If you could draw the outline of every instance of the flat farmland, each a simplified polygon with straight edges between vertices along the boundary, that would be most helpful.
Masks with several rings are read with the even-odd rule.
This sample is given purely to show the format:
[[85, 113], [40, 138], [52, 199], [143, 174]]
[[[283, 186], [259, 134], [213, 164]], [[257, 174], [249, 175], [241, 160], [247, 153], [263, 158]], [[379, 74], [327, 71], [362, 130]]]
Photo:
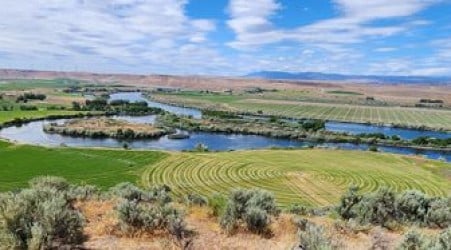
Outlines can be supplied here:
[[335, 121], [364, 123], [381, 124], [393, 124], [416, 127], [423, 126], [435, 129], [442, 129], [451, 131], [451, 110], [390, 106], [377, 106], [346, 104], [330, 103], [322, 103], [298, 101], [288, 101], [259, 97], [255, 95], [251, 96], [226, 96], [215, 99], [213, 95], [188, 95], [178, 94], [176, 95], [158, 95], [152, 96], [153, 99], [162, 102], [188, 106], [204, 109], [214, 109], [237, 112], [246, 112], [256, 114], [271, 115], [302, 119], [302, 118], [321, 119]]
[[283, 116], [297, 118], [308, 118], [329, 120], [338, 121], [366, 123], [381, 124], [397, 124], [411, 126], [424, 126], [432, 128], [451, 130], [451, 111], [441, 110], [435, 110], [416, 108], [392, 107], [359, 106], [355, 105], [327, 104], [314, 103], [292, 102], [262, 101], [260, 100], [243, 100], [230, 105], [237, 110], [254, 113], [261, 112], [267, 115]]
[[295, 203], [299, 203], [309, 206], [325, 206], [335, 204], [346, 189], [351, 185], [356, 185], [366, 192], [375, 190], [381, 186], [387, 186], [397, 191], [412, 189], [418, 189], [430, 195], [441, 196], [449, 195], [451, 191], [451, 186], [449, 181], [450, 165], [442, 162], [426, 160], [419, 158], [377, 153], [314, 149], [316, 150], [267, 150], [212, 153], [174, 153], [156, 164], [147, 166], [142, 175], [142, 185], [147, 186], [158, 184], [165, 184], [171, 187], [175, 194], [180, 197], [192, 193], [198, 193], [209, 196], [216, 192], [225, 194], [235, 188], [263, 188], [274, 193], [279, 203], [283, 206]]

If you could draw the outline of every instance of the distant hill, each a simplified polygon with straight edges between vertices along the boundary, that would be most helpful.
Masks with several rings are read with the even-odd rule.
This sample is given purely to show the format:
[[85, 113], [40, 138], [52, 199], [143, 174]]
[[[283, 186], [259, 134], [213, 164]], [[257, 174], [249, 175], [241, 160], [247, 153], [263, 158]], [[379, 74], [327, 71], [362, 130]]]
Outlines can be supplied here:
[[250, 78], [255, 78], [285, 80], [302, 80], [337, 81], [347, 81], [373, 83], [392, 84], [397, 83], [420, 84], [425, 84], [423, 83], [442, 85], [451, 84], [451, 76], [436, 77], [420, 76], [393, 76], [371, 75], [355, 75], [333, 74], [324, 73], [316, 72], [298, 72], [290, 73], [292, 72], [272, 71], [262, 71], [258, 72], [254, 72], [244, 76]]

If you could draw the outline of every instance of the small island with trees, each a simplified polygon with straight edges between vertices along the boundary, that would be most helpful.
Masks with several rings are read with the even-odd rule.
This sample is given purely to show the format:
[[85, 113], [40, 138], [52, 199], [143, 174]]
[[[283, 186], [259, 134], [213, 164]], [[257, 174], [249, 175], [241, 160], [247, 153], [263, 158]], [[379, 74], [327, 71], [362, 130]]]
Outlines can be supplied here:
[[77, 119], [66, 122], [62, 124], [55, 123], [51, 123], [44, 126], [44, 131], [48, 133], [52, 133], [76, 137], [103, 138], [111, 138], [127, 140], [134, 139], [149, 139], [158, 138], [167, 134], [174, 132], [170, 129], [156, 127], [150, 124], [143, 124], [129, 123], [128, 121], [106, 118], [99, 118], [95, 119]]

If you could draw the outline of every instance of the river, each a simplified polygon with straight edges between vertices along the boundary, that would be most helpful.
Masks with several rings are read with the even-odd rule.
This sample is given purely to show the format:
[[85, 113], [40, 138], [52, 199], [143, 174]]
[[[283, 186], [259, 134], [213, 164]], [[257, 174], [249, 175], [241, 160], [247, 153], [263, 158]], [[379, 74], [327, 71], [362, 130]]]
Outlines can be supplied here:
[[[151, 139], [127, 141], [129, 147], [136, 149], [170, 150], [174, 151], [189, 150], [193, 149], [197, 144], [201, 143], [205, 145], [211, 150], [225, 151], [230, 150], [257, 149], [274, 147], [283, 148], [295, 148], [309, 146], [316, 146], [338, 148], [348, 150], [368, 150], [369, 145], [361, 144], [357, 145], [348, 143], [310, 143], [294, 140], [270, 138], [262, 136], [233, 134], [225, 134], [205, 132], [192, 132], [189, 139], [181, 140], [172, 140], [165, 136], [158, 139]], [[124, 141], [109, 138], [103, 139], [79, 138], [45, 133], [42, 128], [46, 124], [50, 122], [55, 122], [62, 123], [66, 121], [64, 118], [56, 121], [37, 121], [22, 125], [21, 127], [10, 127], [0, 130], [0, 137], [17, 142], [37, 145], [52, 146], [89, 147], [98, 147], [117, 148], [123, 146]], [[344, 123], [327, 123], [326, 128], [330, 130], [336, 129], [336, 131], [352, 133], [372, 133], [381, 132], [388, 135], [396, 134], [407, 139], [413, 138], [417, 135], [432, 136], [442, 138], [448, 138], [449, 134], [440, 132], [400, 129]], [[201, 118], [201, 111], [196, 109], [179, 107], [153, 102], [146, 99], [138, 92], [130, 92], [126, 93], [111, 94], [111, 100], [124, 99], [132, 101], [146, 101], [151, 107], [158, 107], [170, 112], [182, 115], [190, 115], [196, 118]], [[426, 150], [398, 147], [378, 146], [379, 151], [408, 155], [419, 154], [431, 159], [441, 159], [451, 163], [451, 151]], [[155, 116], [146, 116], [137, 117], [127, 116], [117, 116], [112, 118], [125, 120], [136, 123], [154, 123]], [[365, 130], [358, 130], [362, 128]]]

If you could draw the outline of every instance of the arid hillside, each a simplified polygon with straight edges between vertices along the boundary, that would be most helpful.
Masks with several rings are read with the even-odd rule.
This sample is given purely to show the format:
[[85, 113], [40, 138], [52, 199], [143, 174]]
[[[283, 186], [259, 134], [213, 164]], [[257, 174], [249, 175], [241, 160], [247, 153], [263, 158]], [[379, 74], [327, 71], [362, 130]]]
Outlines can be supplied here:
[[367, 96], [371, 96], [389, 102], [393, 102], [401, 104], [412, 104], [418, 102], [419, 99], [438, 99], [443, 100], [446, 104], [451, 104], [451, 86], [432, 86], [427, 84], [421, 85], [394, 84], [390, 85], [384, 84], [353, 83], [345, 82], [319, 81], [303, 81], [273, 80], [255, 79], [232, 77], [191, 76], [149, 75], [113, 74], [104, 74], [81, 72], [64, 72], [0, 69], [0, 79], [6, 80], [23, 79], [44, 79], [69, 78], [83, 80], [98, 83], [106, 83], [126, 85], [143, 89], [162, 87], [201, 90], [222, 91], [230, 89], [239, 90], [254, 88], [295, 90], [300, 91], [306, 91], [313, 95], [321, 96], [329, 91], [352, 92], [357, 92]]

